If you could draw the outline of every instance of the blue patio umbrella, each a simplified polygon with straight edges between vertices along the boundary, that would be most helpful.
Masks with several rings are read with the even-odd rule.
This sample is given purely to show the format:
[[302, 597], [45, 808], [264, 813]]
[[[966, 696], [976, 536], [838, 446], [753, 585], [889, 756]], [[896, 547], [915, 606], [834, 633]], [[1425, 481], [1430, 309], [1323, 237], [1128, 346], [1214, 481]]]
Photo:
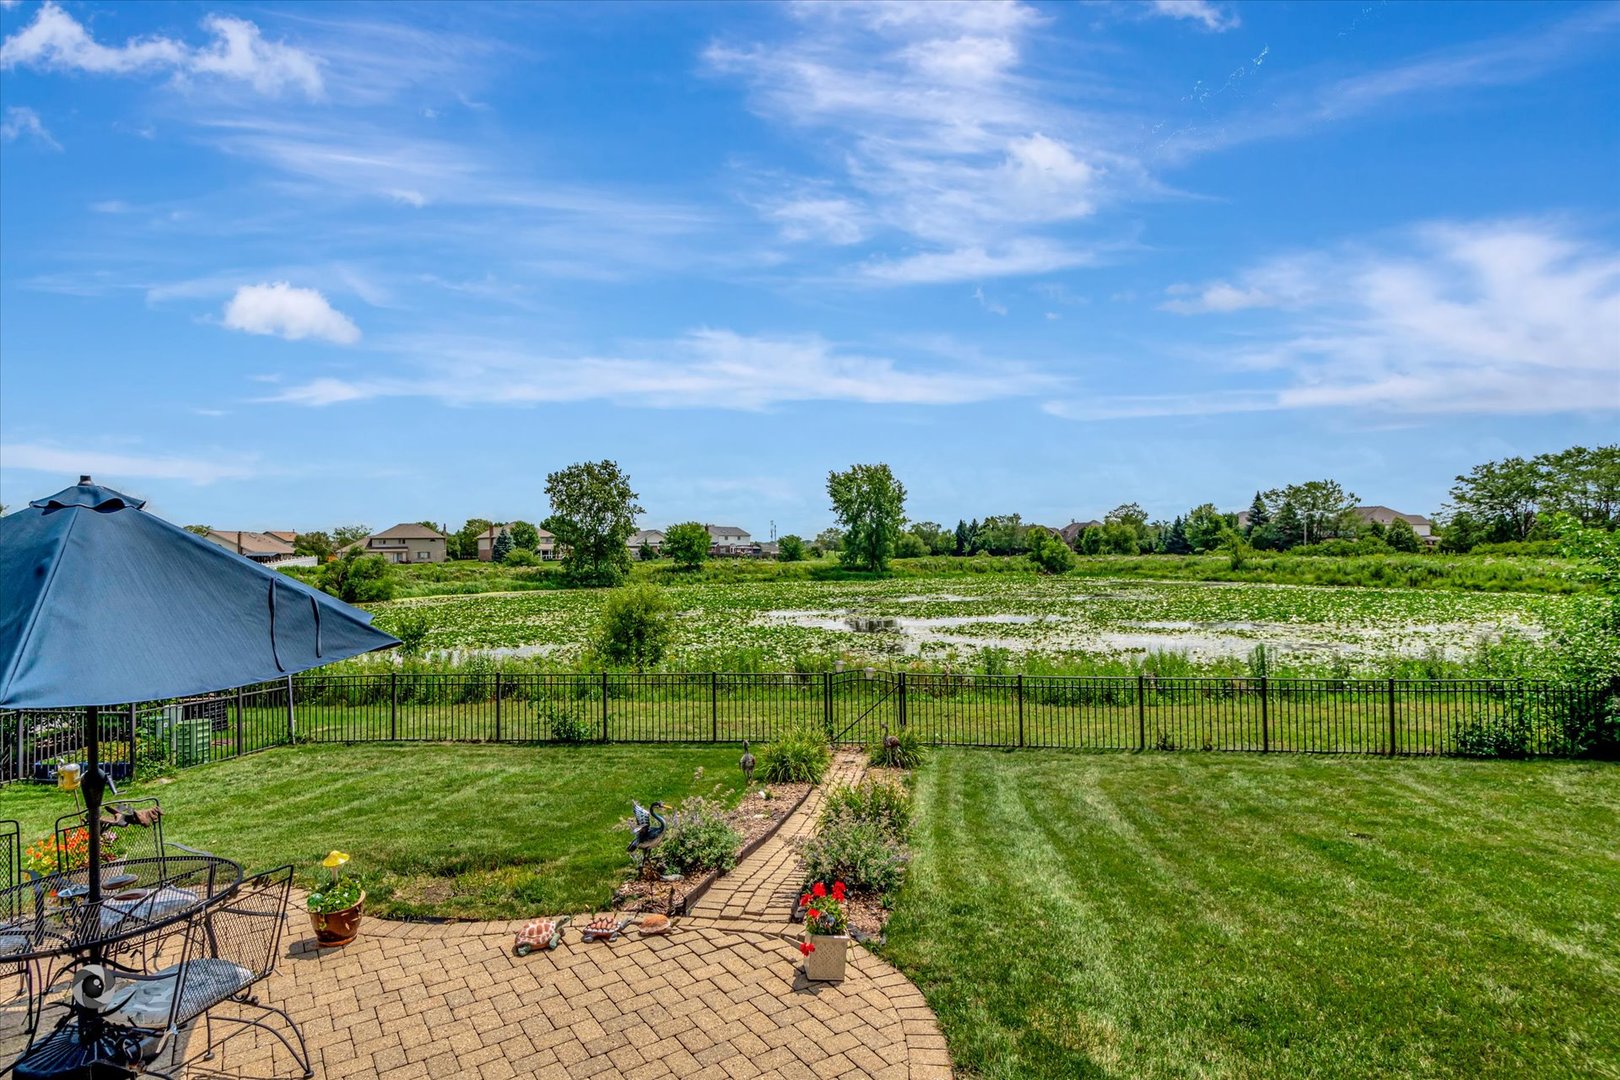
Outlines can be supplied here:
[[368, 614], [142, 511], [144, 502], [80, 478], [80, 483], [0, 519], [0, 709], [87, 707], [85, 796], [89, 822], [91, 895], [99, 897], [99, 809], [105, 784], [98, 767], [97, 706], [186, 696], [277, 679], [331, 662], [400, 644], [395, 638], [372, 627]]

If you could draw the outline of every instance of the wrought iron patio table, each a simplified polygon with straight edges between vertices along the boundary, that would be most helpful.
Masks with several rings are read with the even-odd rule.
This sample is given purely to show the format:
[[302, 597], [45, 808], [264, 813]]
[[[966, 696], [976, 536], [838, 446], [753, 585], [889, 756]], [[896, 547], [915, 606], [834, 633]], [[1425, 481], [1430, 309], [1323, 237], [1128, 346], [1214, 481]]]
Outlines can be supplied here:
[[11, 1067], [17, 1077], [74, 1076], [134, 1076], [126, 1032], [102, 1019], [104, 960], [136, 952], [160, 940], [167, 929], [191, 918], [207, 918], [207, 910], [231, 898], [242, 881], [241, 865], [217, 856], [197, 854], [124, 860], [104, 866], [101, 897], [90, 901], [88, 871], [84, 868], [50, 874], [15, 886], [0, 896], [0, 909], [19, 913], [0, 928], [0, 961], [32, 962], [40, 969], [34, 992], [42, 996], [63, 972], [77, 970], [69, 1013], [52, 1033], [31, 1044]]

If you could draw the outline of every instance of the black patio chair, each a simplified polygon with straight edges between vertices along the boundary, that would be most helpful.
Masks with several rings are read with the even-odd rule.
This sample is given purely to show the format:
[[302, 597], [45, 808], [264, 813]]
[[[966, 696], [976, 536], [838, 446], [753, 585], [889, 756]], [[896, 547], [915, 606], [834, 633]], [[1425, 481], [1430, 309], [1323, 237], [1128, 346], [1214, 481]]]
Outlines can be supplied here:
[[[38, 889], [39, 876], [23, 866], [23, 845], [20, 822], [13, 820], [0, 820], [0, 896], [5, 897], [0, 902], [0, 958], [8, 951], [8, 944], [22, 945], [21, 936], [8, 942], [8, 928], [31, 917], [29, 906], [23, 903], [23, 893], [16, 888], [32, 881]], [[26, 1006], [24, 1032], [31, 1039], [37, 1030], [41, 1015], [41, 1000], [34, 990], [42, 977], [37, 964], [28, 961], [0, 959], [0, 980], [17, 980]], [[11, 1001], [13, 997], [5, 997], [0, 1000]]]
[[[173, 1074], [156, 1068], [183, 1027], [202, 1017], [206, 1043], [200, 1058], [211, 1061], [216, 1045], [211, 1026], [216, 1021], [260, 1028], [276, 1038], [293, 1056], [306, 1080], [314, 1075], [302, 1031], [284, 1010], [261, 1002], [251, 990], [273, 972], [279, 948], [293, 872], [290, 864], [249, 878], [224, 905], [203, 911], [183, 924], [184, 929], [150, 950], [155, 955], [178, 956], [177, 961], [151, 973], [136, 971], [109, 960], [119, 982], [103, 1020], [127, 1030], [140, 1043], [140, 1063], [146, 1074], [173, 1079]], [[281, 1018], [297, 1043], [266, 1021], [273, 1015]], [[227, 1006], [256, 1011], [256, 1015], [245, 1016], [214, 1012]], [[168, 1067], [178, 1073], [187, 1063], [177, 1056]]]

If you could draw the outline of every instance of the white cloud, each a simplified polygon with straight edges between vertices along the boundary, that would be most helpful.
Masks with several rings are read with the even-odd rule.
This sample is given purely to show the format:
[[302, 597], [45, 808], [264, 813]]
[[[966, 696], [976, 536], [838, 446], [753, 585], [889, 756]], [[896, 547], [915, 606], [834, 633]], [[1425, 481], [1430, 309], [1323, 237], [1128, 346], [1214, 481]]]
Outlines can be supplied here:
[[43, 143], [54, 150], [61, 151], [62, 147], [46, 128], [37, 113], [31, 108], [19, 106], [8, 106], [0, 120], [0, 141], [8, 142], [16, 140], [26, 135]]
[[225, 307], [223, 321], [227, 327], [251, 333], [277, 335], [292, 341], [312, 337], [340, 344], [353, 344], [361, 338], [361, 331], [348, 317], [332, 307], [318, 290], [294, 287], [284, 282], [240, 287]]
[[84, 26], [51, 0], [40, 6], [33, 21], [0, 43], [0, 68], [25, 67], [115, 75], [168, 71], [182, 82], [201, 76], [246, 83], [265, 96], [277, 96], [293, 88], [312, 100], [322, 97], [323, 86], [318, 59], [298, 48], [264, 39], [255, 23], [233, 17], [210, 15], [202, 23], [213, 40], [199, 48], [160, 35], [131, 39], [122, 45], [99, 44]]
[[1092, 264], [1097, 260], [1094, 253], [1036, 239], [1014, 241], [996, 248], [971, 247], [929, 252], [896, 259], [875, 259], [861, 265], [858, 272], [863, 279], [876, 284], [903, 285], [959, 282], [986, 278], [1038, 274]]
[[15, 443], [0, 446], [0, 468], [52, 473], [67, 477], [86, 474], [93, 475], [101, 482], [117, 487], [121, 478], [160, 479], [180, 480], [202, 485], [229, 479], [243, 479], [263, 475], [263, 470], [253, 461], [212, 455], [198, 458], [173, 455], [145, 455], [29, 443]]
[[952, 405], [1057, 392], [1063, 382], [1019, 365], [942, 363], [939, 353], [909, 364], [838, 348], [818, 337], [771, 338], [745, 336], [722, 330], [704, 330], [653, 347], [643, 356], [563, 356], [540, 354], [511, 343], [455, 337], [426, 339], [413, 343], [399, 369], [408, 374], [360, 379], [321, 378], [290, 388], [268, 400], [314, 406], [388, 397], [425, 397], [451, 405], [526, 404], [603, 400], [650, 408], [761, 409], [790, 402], [837, 401], [869, 404]]
[[[807, 4], [792, 8], [800, 32], [780, 42], [712, 46], [704, 55], [712, 70], [747, 82], [756, 111], [821, 143], [835, 170], [804, 185], [826, 193], [812, 209], [822, 215], [836, 199], [838, 222], [860, 222], [860, 238], [881, 242], [899, 233], [921, 250], [904, 256], [886, 255], [852, 269], [858, 281], [896, 283], [1031, 272], [1029, 258], [998, 257], [996, 252], [1063, 249], [1050, 230], [1088, 219], [1105, 199], [1148, 184], [1135, 160], [1106, 146], [1097, 119], [1059, 101], [1091, 78], [1083, 74], [1058, 87], [1025, 71], [1024, 50], [1043, 19], [1031, 6], [1011, 2], [999, 4]], [[851, 243], [857, 232], [845, 229], [800, 229], [796, 238]], [[948, 268], [964, 261], [978, 265], [969, 275]], [[1075, 266], [1072, 256], [1055, 261]]]
[[[1243, 284], [1181, 288], [1187, 298], [1163, 305], [1177, 311], [1213, 313], [1270, 305], [1269, 325], [1246, 328], [1243, 346], [1200, 347], [1204, 377], [1225, 371], [1250, 384], [1239, 388], [1216, 385], [1205, 392], [1053, 403], [1048, 411], [1074, 417], [1173, 415], [1298, 408], [1345, 408], [1419, 414], [1537, 414], [1620, 410], [1620, 250], [1573, 238], [1568, 230], [1542, 221], [1490, 221], [1420, 226], [1375, 247], [1349, 246], [1276, 260], [1238, 277]], [[1256, 378], [1274, 385], [1256, 388]]]
[[992, 314], [1004, 316], [1008, 313], [1005, 305], [987, 297], [981, 287], [975, 287], [973, 297], [982, 310]]
[[792, 241], [815, 240], [840, 245], [859, 243], [865, 236], [860, 207], [849, 199], [833, 197], [802, 197], [781, 203], [766, 211], [776, 221], [783, 238]]
[[1219, 32], [1240, 26], [1240, 19], [1236, 11], [1227, 11], [1209, 0], [1153, 0], [1149, 10], [1155, 14], [1172, 18], [1200, 22], [1209, 30]]

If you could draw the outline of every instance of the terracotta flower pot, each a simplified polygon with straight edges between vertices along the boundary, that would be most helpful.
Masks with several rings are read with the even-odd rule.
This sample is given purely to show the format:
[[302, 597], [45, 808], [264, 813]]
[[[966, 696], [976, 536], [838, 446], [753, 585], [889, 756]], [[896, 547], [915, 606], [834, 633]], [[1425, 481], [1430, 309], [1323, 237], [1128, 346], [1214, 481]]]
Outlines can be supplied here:
[[353, 941], [358, 933], [363, 914], [365, 895], [363, 890], [356, 904], [340, 911], [328, 913], [307, 912], [319, 946], [325, 948], [333, 948], [345, 946]]
[[839, 981], [844, 980], [850, 936], [844, 935], [817, 935], [809, 935], [808, 940], [814, 950], [805, 955], [804, 968], [806, 978], [811, 981]]

